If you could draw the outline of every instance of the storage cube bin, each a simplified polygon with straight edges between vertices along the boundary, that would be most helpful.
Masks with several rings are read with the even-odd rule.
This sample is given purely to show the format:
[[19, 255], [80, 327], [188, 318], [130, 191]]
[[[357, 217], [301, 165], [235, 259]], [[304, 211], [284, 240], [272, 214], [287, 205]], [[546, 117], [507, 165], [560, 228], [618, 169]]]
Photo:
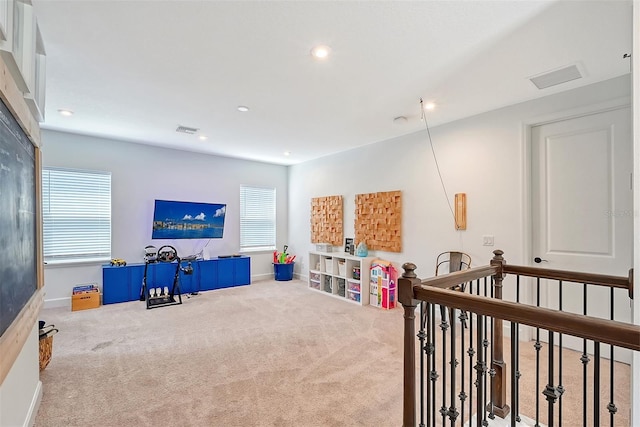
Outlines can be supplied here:
[[329, 276], [325, 276], [324, 279], [323, 290], [326, 292], [331, 293], [332, 291], [332, 278]]
[[310, 280], [315, 281], [320, 281], [320, 275], [319, 273], [315, 273], [311, 272], [310, 275]]
[[325, 265], [325, 271], [330, 274], [333, 274], [333, 260], [330, 258], [326, 258], [324, 259]]
[[339, 261], [338, 264], [338, 273], [339, 275], [344, 277], [346, 273], [346, 270], [345, 261]]
[[361, 288], [360, 286], [360, 282], [348, 281], [348, 290], [350, 291], [357, 292], [359, 293]]
[[342, 296], [343, 298], [345, 295], [345, 281], [346, 280], [338, 278], [340, 279], [337, 279], [338, 285], [338, 295]]

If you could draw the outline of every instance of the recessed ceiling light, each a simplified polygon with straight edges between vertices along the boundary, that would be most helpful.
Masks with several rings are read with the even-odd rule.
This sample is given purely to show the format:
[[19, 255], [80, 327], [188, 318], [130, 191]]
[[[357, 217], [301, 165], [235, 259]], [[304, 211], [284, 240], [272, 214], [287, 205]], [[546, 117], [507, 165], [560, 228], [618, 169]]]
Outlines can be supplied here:
[[431, 102], [425, 104], [425, 109], [427, 110], [431, 110], [435, 109], [436, 105], [435, 103]]
[[203, 141], [208, 139], [209, 138], [205, 135], [201, 135], [200, 134], [199, 139]]
[[317, 59], [324, 59], [328, 57], [331, 51], [331, 50], [328, 46], [324, 45], [320, 45], [313, 48], [312, 47], [311, 54], [312, 56]]
[[291, 154], [291, 152], [289, 151], [285, 151], [283, 154], [286, 156], [290, 156]]
[[68, 116], [72, 116], [74, 113], [73, 111], [64, 109], [59, 109], [58, 111], [60, 115], [68, 117]]
[[237, 109], [238, 111], [243, 112], [247, 112], [249, 111], [249, 107], [245, 106], [238, 106]]

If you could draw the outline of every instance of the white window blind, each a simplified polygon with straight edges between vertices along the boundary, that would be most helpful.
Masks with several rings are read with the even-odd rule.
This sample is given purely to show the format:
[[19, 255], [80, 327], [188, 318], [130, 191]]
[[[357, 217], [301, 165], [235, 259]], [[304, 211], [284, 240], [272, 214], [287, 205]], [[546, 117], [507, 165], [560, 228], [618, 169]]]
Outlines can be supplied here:
[[276, 247], [276, 192], [275, 188], [265, 188], [245, 186], [240, 186], [240, 244], [241, 250], [255, 251], [260, 250], [274, 250]]
[[106, 260], [111, 258], [111, 172], [87, 171], [52, 168], [42, 168], [42, 198], [44, 242], [44, 257], [46, 262], [65, 262], [89, 260]]

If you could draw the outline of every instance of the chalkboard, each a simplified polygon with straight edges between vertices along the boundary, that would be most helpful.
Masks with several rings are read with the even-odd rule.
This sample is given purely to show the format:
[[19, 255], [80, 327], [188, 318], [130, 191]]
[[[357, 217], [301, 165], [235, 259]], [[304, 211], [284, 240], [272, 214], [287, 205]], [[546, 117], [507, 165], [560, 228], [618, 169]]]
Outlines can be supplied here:
[[37, 289], [37, 274], [36, 270], [37, 256], [36, 219], [36, 191], [35, 148], [4, 103], [0, 100], [0, 336], [5, 332]]

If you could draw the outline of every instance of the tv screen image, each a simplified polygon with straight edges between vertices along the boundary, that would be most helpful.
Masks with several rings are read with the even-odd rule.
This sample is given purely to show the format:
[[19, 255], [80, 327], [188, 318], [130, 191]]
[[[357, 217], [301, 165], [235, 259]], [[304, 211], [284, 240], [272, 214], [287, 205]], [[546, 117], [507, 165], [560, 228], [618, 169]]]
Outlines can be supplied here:
[[226, 209], [226, 204], [173, 201], [155, 200], [152, 235], [152, 239], [201, 239], [222, 238], [223, 234]]

